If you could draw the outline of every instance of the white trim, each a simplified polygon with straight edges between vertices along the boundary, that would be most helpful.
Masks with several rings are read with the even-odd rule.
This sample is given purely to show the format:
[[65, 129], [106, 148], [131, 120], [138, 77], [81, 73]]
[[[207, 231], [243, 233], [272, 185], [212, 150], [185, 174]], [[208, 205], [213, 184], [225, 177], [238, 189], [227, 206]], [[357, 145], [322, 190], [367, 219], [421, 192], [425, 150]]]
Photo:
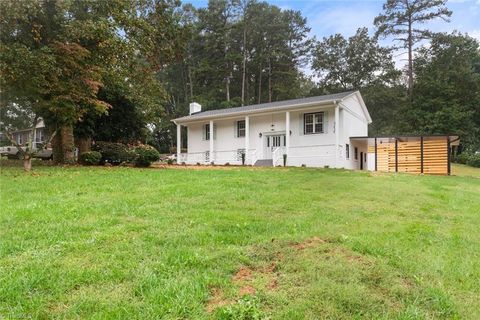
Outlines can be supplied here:
[[210, 120], [209, 125], [209, 162], [213, 162], [215, 161], [214, 156], [214, 124], [212, 120]]
[[336, 145], [334, 144], [317, 144], [313, 145], [309, 145], [293, 146], [289, 147], [293, 149], [298, 148], [304, 148], [317, 147], [334, 146]]
[[290, 126], [290, 111], [287, 111], [286, 114], [286, 124], [285, 147], [285, 152], [287, 159], [287, 164], [288, 162], [289, 155], [290, 141], [290, 131], [291, 133]]
[[250, 138], [250, 125], [249, 116], [246, 116], [245, 119], [245, 159], [245, 164], [248, 164], [249, 158]]
[[362, 121], [368, 123], [372, 123], [370, 122], [372, 121], [368, 122], [368, 119], [366, 119], [360, 115], [354, 112], [349, 108], [343, 104], [341, 103], [338, 104], [342, 106], [342, 110], [344, 110], [353, 116]]
[[177, 124], [177, 162], [178, 164], [180, 160], [181, 150], [181, 125], [179, 124]]
[[[327, 100], [329, 101], [317, 102], [313, 102], [301, 104], [290, 105], [279, 107], [275, 107], [265, 108], [253, 110], [243, 111], [236, 113], [227, 114], [226, 116], [218, 115], [204, 116], [193, 119], [185, 119], [179, 118], [172, 120], [175, 123], [186, 123], [203, 122], [209, 119], [219, 119], [223, 120], [235, 118], [238, 118], [245, 115], [257, 115], [259, 116], [265, 114], [283, 113], [288, 110], [289, 111], [304, 111], [304, 109], [297, 109], [300, 108], [307, 107], [316, 108], [320, 107], [322, 108], [326, 108], [335, 106], [338, 100]], [[323, 106], [328, 105], [325, 107]]]
[[340, 126], [339, 105], [336, 104], [335, 109], [335, 121], [334, 125], [335, 131], [335, 168], [337, 168], [339, 163], [339, 151], [340, 131]]

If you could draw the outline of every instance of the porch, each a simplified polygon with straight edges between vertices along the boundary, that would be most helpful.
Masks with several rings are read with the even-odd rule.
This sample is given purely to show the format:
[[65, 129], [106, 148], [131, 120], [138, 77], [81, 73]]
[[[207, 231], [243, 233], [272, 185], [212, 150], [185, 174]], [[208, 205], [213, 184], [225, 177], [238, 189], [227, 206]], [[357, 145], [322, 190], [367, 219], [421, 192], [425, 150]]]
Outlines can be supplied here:
[[177, 155], [178, 163], [195, 164], [213, 164], [252, 165], [258, 164], [277, 166], [299, 166], [303, 165], [312, 166], [326, 166], [335, 167], [339, 162], [341, 144], [339, 132], [334, 124], [339, 122], [340, 109], [338, 105], [328, 105], [283, 111], [224, 118], [211, 119], [207, 121], [195, 121], [184, 123], [177, 123], [177, 145], [181, 146], [183, 126], [187, 128], [187, 153], [181, 153], [181, 148], [177, 148]]

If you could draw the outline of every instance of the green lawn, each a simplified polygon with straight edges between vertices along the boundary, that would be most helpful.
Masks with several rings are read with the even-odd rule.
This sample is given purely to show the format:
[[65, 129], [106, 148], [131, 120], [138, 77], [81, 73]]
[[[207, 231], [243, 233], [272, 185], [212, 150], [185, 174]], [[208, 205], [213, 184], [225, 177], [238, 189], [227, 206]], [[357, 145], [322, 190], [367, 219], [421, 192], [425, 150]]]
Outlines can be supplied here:
[[210, 170], [56, 167], [41, 167], [26, 175], [20, 168], [2, 168], [0, 176], [1, 187], [0, 240], [0, 318], [171, 319], [320, 319], [382, 318], [387, 319], [480, 319], [480, 178], [459, 176], [443, 177], [384, 174], [303, 168], [287, 169], [265, 169], [235, 168]]

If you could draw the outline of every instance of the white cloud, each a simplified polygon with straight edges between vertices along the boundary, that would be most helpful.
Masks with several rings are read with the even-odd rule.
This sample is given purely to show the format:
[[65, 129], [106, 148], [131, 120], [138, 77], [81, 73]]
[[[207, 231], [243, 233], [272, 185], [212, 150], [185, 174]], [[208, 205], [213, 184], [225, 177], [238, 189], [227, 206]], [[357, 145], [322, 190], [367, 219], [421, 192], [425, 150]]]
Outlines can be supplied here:
[[368, 27], [372, 32], [373, 28], [373, 21], [382, 6], [375, 3], [369, 2], [360, 2], [344, 3], [341, 5], [328, 6], [324, 5], [321, 2], [314, 5], [310, 5], [305, 8], [306, 10], [302, 10], [307, 17], [308, 23], [312, 29], [312, 33], [316, 35], [319, 39], [336, 33], [340, 33], [347, 37], [353, 35], [359, 27]]

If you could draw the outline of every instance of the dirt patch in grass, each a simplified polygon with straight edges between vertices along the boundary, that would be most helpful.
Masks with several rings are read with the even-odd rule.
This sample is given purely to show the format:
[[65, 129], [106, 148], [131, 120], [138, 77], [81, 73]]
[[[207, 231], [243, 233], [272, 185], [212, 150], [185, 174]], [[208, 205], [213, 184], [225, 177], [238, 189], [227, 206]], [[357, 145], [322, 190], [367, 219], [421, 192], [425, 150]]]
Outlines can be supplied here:
[[232, 278], [233, 282], [237, 282], [238, 283], [251, 280], [252, 276], [252, 271], [249, 267], [243, 266], [242, 266]]
[[334, 256], [337, 257], [341, 257], [351, 263], [359, 263], [368, 265], [374, 263], [364, 255], [357, 254], [354, 252], [348, 249], [340, 247], [335, 247], [337, 248], [332, 248], [328, 250], [328, 255], [332, 257]]
[[207, 301], [206, 310], [209, 313], [213, 312], [216, 309], [227, 305], [231, 303], [231, 301], [226, 298], [223, 292], [220, 288], [216, 287], [212, 287], [209, 300]]
[[293, 243], [291, 246], [296, 249], [299, 250], [304, 250], [304, 249], [316, 246], [320, 244], [328, 242], [328, 241], [325, 240], [318, 237], [313, 237], [299, 243]]
[[253, 286], [249, 285], [244, 285], [246, 286], [241, 287], [238, 292], [240, 296], [250, 295], [254, 295], [256, 292], [255, 288]]

